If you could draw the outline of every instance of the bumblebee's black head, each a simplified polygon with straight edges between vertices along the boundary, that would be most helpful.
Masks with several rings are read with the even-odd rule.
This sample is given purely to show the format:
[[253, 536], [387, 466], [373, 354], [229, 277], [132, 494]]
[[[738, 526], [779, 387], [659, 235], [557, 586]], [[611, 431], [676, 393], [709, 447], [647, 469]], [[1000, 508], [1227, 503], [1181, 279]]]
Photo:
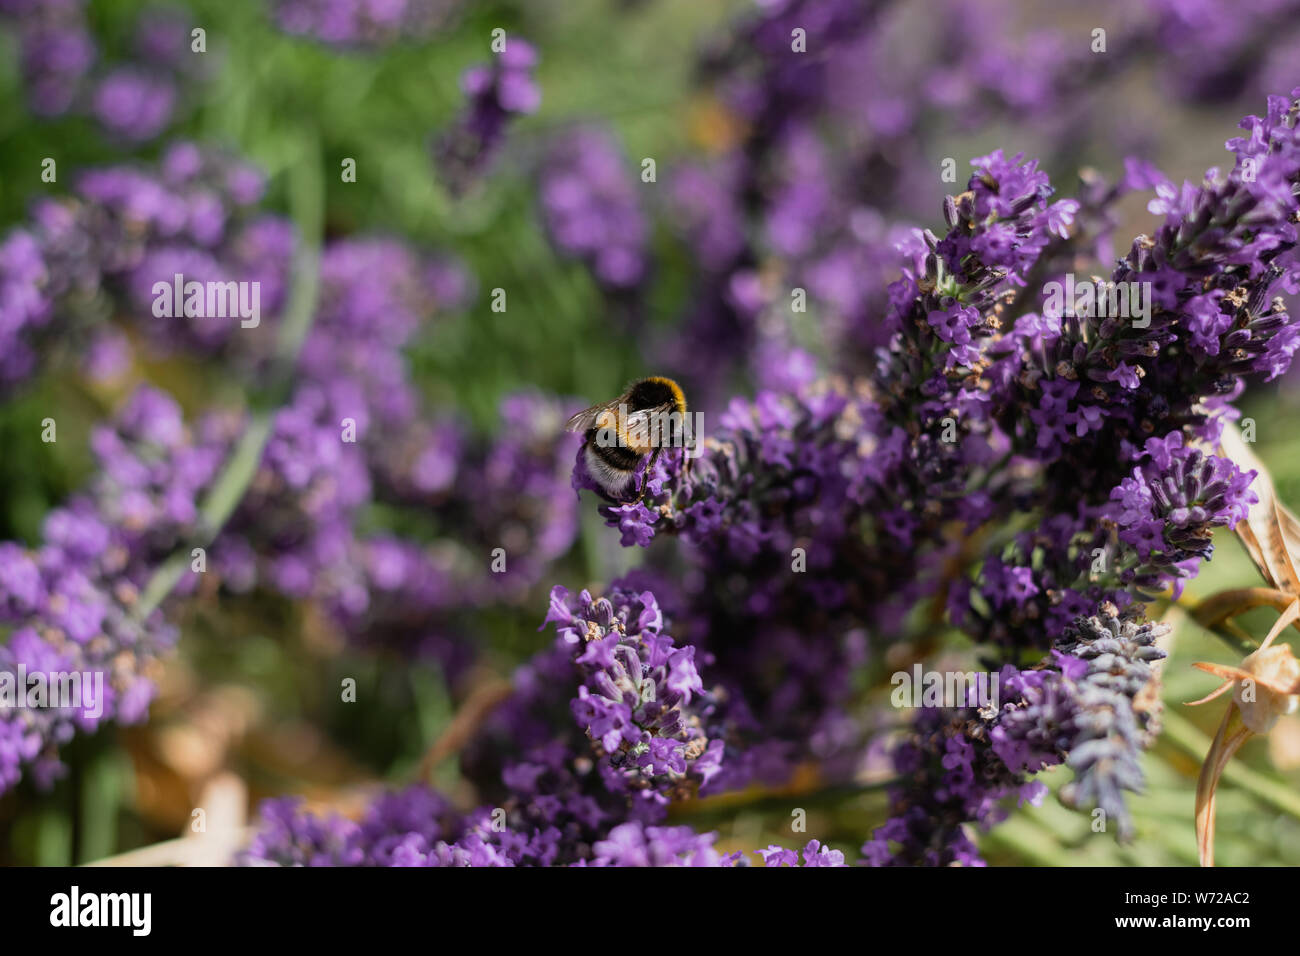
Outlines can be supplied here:
[[684, 395], [680, 387], [673, 380], [662, 377], [650, 377], [633, 382], [629, 387], [627, 393], [627, 403], [629, 411], [633, 412], [667, 406], [681, 415], [685, 415], [687, 407]]

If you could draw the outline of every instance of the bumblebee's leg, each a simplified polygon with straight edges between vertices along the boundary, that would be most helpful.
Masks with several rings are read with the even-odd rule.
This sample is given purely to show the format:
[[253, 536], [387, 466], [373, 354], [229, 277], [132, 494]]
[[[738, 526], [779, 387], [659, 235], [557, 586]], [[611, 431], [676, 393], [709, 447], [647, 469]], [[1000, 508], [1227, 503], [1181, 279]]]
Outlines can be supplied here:
[[638, 500], [643, 496], [648, 477], [654, 467], [660, 452], [660, 447], [656, 447], [652, 453], [649, 461], [642, 475], [640, 483], [637, 490], [637, 496]]

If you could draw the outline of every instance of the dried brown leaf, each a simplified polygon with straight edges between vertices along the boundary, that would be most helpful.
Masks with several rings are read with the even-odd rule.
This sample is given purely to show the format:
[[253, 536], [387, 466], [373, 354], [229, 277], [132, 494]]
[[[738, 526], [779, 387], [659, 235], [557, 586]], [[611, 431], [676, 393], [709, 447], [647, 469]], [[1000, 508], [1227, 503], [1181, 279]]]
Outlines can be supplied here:
[[1220, 451], [1242, 468], [1258, 472], [1251, 486], [1259, 500], [1250, 507], [1246, 521], [1237, 525], [1236, 532], [1263, 576], [1274, 588], [1300, 596], [1300, 576], [1295, 568], [1300, 552], [1300, 521], [1280, 503], [1268, 469], [1247, 446], [1235, 425], [1230, 423], [1224, 429], [1220, 442]]
[[1232, 705], [1226, 711], [1201, 770], [1196, 791], [1195, 818], [1200, 866], [1211, 868], [1214, 864], [1215, 812], [1215, 800], [1217, 788], [1223, 772], [1228, 763], [1240, 748], [1253, 734], [1242, 722], [1239, 710]]

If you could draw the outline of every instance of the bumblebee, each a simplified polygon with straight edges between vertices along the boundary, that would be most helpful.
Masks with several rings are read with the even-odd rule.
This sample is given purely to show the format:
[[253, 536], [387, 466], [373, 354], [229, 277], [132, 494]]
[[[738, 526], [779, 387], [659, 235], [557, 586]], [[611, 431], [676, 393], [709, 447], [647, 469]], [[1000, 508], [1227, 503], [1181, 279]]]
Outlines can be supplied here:
[[684, 393], [677, 383], [667, 377], [649, 377], [633, 381], [622, 394], [612, 400], [594, 405], [574, 415], [566, 424], [566, 430], [584, 434], [584, 461], [590, 475], [612, 500], [627, 501], [636, 473], [648, 455], [649, 460], [630, 500], [640, 499], [646, 479], [663, 447], [684, 447], [688, 438], [687, 405]]

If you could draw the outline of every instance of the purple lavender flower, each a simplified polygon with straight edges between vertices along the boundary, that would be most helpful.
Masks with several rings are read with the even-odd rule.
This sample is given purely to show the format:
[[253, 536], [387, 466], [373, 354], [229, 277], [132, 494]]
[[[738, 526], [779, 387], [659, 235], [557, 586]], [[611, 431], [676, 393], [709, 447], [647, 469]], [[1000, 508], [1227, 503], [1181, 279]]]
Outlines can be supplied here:
[[252, 168], [229, 157], [204, 152], [190, 143], [177, 143], [165, 151], [157, 169], [122, 165], [95, 169], [78, 178], [75, 200], [43, 200], [35, 206], [30, 224], [0, 242], [0, 343], [4, 357], [0, 362], [0, 384], [13, 387], [36, 372], [42, 359], [58, 354], [52, 343], [77, 343], [81, 337], [99, 337], [93, 296], [101, 289], [126, 300], [120, 315], [140, 324], [155, 347], [193, 349], [206, 355], [267, 348], [267, 338], [233, 334], [241, 320], [180, 315], [163, 319], [154, 316], [156, 282], [172, 283], [178, 271], [188, 281], [257, 281], [265, 284], [261, 306], [271, 316], [281, 308], [293, 240], [293, 230], [282, 220], [249, 218], [250, 208], [261, 196], [261, 178]]
[[[1256, 85], [1268, 60], [1258, 52], [1275, 41], [1277, 34], [1292, 25], [1299, 8], [1289, 0], [1252, 0], [1236, 5], [1196, 0], [1147, 0], [1141, 7], [1158, 48], [1169, 60], [1169, 69], [1162, 71], [1162, 81], [1174, 92], [1188, 99], [1212, 102], [1226, 100], [1244, 89], [1255, 95], [1277, 87]], [[1295, 82], [1292, 74], [1285, 81]]]
[[574, 718], [594, 744], [601, 776], [610, 790], [653, 790], [666, 797], [681, 792], [688, 782], [705, 786], [718, 771], [725, 743], [720, 739], [710, 740], [706, 729], [715, 709], [696, 668], [694, 647], [676, 647], [672, 638], [663, 632], [663, 615], [650, 591], [637, 595], [617, 589], [596, 600], [586, 591], [571, 601], [568, 590], [558, 585], [551, 593], [551, 609], [545, 621], [555, 623], [562, 641], [571, 648], [584, 679], [571, 706]]
[[83, 0], [49, 0], [45, 2], [22, 0], [7, 0], [0, 8], [0, 14], [16, 18], [21, 47], [21, 64], [28, 102], [34, 111], [45, 116], [56, 116], [65, 112], [73, 105], [96, 59], [96, 45], [86, 25]]
[[310, 36], [329, 47], [374, 49], [386, 46], [404, 38], [420, 38], [444, 26], [459, 9], [460, 0], [273, 0], [275, 22], [285, 33]]
[[142, 141], [154, 138], [165, 128], [171, 118], [176, 96], [174, 86], [169, 79], [129, 67], [121, 67], [104, 77], [94, 94], [93, 107], [95, 116], [106, 129], [130, 141]]
[[230, 436], [208, 433], [195, 440], [184, 430], [177, 406], [161, 392], [145, 390], [136, 393], [123, 409], [115, 429], [99, 428], [92, 441], [101, 472], [86, 494], [49, 513], [44, 521], [42, 547], [33, 552], [11, 543], [0, 543], [0, 624], [13, 631], [0, 652], [0, 671], [15, 681], [20, 667], [56, 685], [72, 674], [80, 675], [80, 699], [73, 704], [0, 708], [0, 790], [11, 788], [26, 771], [44, 786], [62, 771], [58, 750], [77, 732], [90, 731], [103, 722], [133, 723], [143, 718], [153, 694], [153, 678], [158, 658], [171, 647], [177, 634], [157, 609], [141, 621], [134, 611], [147, 573], [195, 528], [194, 500], [215, 475]]
[[[687, 541], [695, 574], [668, 606], [684, 629], [683, 639], [712, 653], [730, 698], [726, 716], [739, 727], [760, 726], [763, 746], [749, 747], [723, 764], [718, 786], [740, 786], [752, 775], [775, 781], [790, 771], [790, 761], [813, 741], [829, 764], [851, 751], [860, 732], [847, 729], [840, 710], [850, 691], [848, 674], [867, 652], [863, 623], [878, 611], [871, 579], [881, 572], [879, 552], [872, 552], [857, 532], [873, 475], [884, 474], [890, 463], [890, 443], [870, 436], [879, 419], [867, 399], [841, 383], [819, 382], [791, 396], [762, 392], [754, 402], [734, 401], [686, 477], [680, 454], [664, 454], [648, 477], [646, 501], [600, 508], [609, 524], [620, 529], [624, 545], [648, 545], [667, 535]], [[806, 638], [811, 628], [821, 636], [814, 642]]]
[[1141, 791], [1144, 779], [1137, 759], [1158, 732], [1158, 714], [1147, 691], [1152, 664], [1166, 655], [1154, 644], [1169, 628], [1143, 621], [1136, 611], [1121, 615], [1113, 605], [1103, 604], [1093, 616], [1081, 617], [1064, 633], [1056, 649], [1037, 669], [1021, 671], [1007, 664], [1000, 675], [1001, 706], [996, 712], [971, 708], [922, 710], [911, 733], [894, 752], [895, 769], [908, 780], [891, 793], [891, 817], [862, 849], [871, 865], [948, 864], [982, 865], [965, 825], [988, 827], [1002, 817], [1001, 801], [1014, 794], [1037, 802], [1046, 787], [1027, 778], [1045, 768], [1067, 762], [1076, 775], [1062, 796], [1077, 806], [1099, 807], [1116, 820], [1121, 838], [1133, 833], [1122, 791]]
[[467, 507], [446, 508], [449, 534], [466, 543], [477, 540], [486, 546], [504, 548], [508, 560], [504, 572], [493, 575], [478, 589], [486, 602], [523, 597], [526, 590], [541, 581], [550, 564], [569, 550], [578, 533], [578, 503], [568, 491], [568, 468], [571, 450], [579, 444], [578, 436], [563, 431], [565, 402], [535, 391], [509, 394], [500, 402], [499, 427], [490, 443], [464, 457], [455, 490]]
[[513, 117], [531, 114], [540, 107], [541, 93], [533, 75], [539, 57], [532, 45], [516, 37], [509, 37], [504, 51], [496, 55], [492, 62], [471, 67], [461, 77], [461, 88], [467, 99], [465, 110], [439, 138], [434, 148], [435, 162], [446, 186], [454, 194], [462, 193], [490, 167], [503, 145], [506, 129]]
[[145, 10], [136, 22], [134, 46], [140, 60], [154, 68], [178, 75], [193, 71], [195, 67], [189, 66], [192, 42], [190, 21], [186, 12], [177, 8], [161, 6]]
[[261, 825], [249, 846], [238, 856], [242, 865], [315, 866], [388, 866], [469, 865], [456, 860], [460, 853], [447, 844], [460, 836], [464, 823], [440, 794], [418, 786], [380, 796], [368, 807], [361, 821], [355, 822], [333, 814], [321, 816], [303, 810], [299, 800], [292, 798], [265, 801], [260, 809]]
[[540, 205], [547, 233], [562, 254], [585, 261], [600, 285], [615, 290], [636, 287], [646, 275], [648, 226], [641, 210], [632, 174], [618, 146], [607, 132], [591, 128], [578, 128], [558, 138], [549, 151], [539, 177]]
[[1159, 696], [1150, 692], [1152, 664], [1167, 656], [1155, 643], [1169, 631], [1166, 625], [1143, 622], [1136, 614], [1119, 615], [1113, 605], [1103, 605], [1095, 615], [1077, 620], [1060, 639], [1058, 662], [1075, 698], [1071, 738], [1063, 749], [1076, 778], [1062, 790], [1062, 798], [1075, 805], [1100, 807], [1117, 820], [1121, 837], [1132, 836], [1132, 825], [1121, 790], [1140, 791], [1145, 780], [1137, 758], [1150, 746], [1159, 732]]
[[173, 118], [182, 89], [203, 73], [202, 58], [190, 57], [188, 22], [182, 12], [168, 7], [145, 10], [136, 21], [135, 61], [94, 69], [97, 53], [95, 41], [87, 27], [84, 0], [9, 0], [0, 7], [0, 14], [15, 18], [22, 49], [23, 75], [28, 100], [35, 113], [53, 117], [74, 111], [94, 116], [111, 136], [134, 144], [157, 137]]
[[358, 846], [360, 830], [356, 823], [337, 816], [319, 817], [314, 814], [299, 812], [299, 801], [292, 798], [264, 801], [260, 809], [261, 827], [238, 860], [245, 865], [296, 866], [360, 866], [365, 858], [364, 848]]
[[[419, 786], [383, 795], [370, 805], [358, 823], [334, 814], [319, 815], [305, 809], [297, 798], [264, 801], [260, 811], [260, 825], [249, 845], [237, 855], [236, 864], [246, 866], [376, 866], [399, 867], [444, 866], [479, 867], [534, 865], [535, 861], [519, 861], [514, 854], [518, 848], [492, 828], [490, 811], [485, 807], [459, 818], [440, 795]], [[752, 865], [746, 853], [721, 854], [714, 848], [717, 833], [699, 833], [686, 826], [667, 827], [628, 822], [611, 827], [601, 838], [594, 840], [582, 858], [568, 863], [574, 866], [619, 867], [731, 867]], [[843, 854], [812, 840], [802, 850], [803, 866], [844, 866]], [[773, 846], [757, 853], [767, 866], [799, 866], [799, 853]]]
[[[739, 664], [787, 621], [819, 620], [818, 632], [847, 641], [857, 627], [893, 629], [916, 603], [946, 590], [949, 618], [979, 641], [1011, 653], [1022, 647], [1046, 652], [1093, 615], [1137, 614], [1146, 595], [1189, 576], [1208, 555], [1210, 530], [1239, 521], [1251, 500], [1250, 475], [1208, 453], [1243, 377], [1272, 378], [1289, 359], [1295, 336], [1289, 317], [1269, 295], [1286, 270], [1272, 262], [1295, 248], [1296, 108], [1275, 99], [1266, 118], [1244, 121], [1249, 135], [1229, 144], [1239, 159], [1232, 175], [1161, 194], [1157, 210], [1167, 221], [1151, 242], [1139, 241], [1112, 280], [1152, 284], [1151, 322], [1034, 312], [1033, 295], [1075, 255], [1081, 231], [1106, 228], [1109, 206], [1125, 187], [1091, 181], [1080, 200], [1056, 200], [1037, 164], [996, 152], [980, 159], [964, 193], [946, 201], [947, 235], [920, 234], [904, 248], [911, 262], [889, 292], [892, 339], [880, 356], [873, 389], [807, 388], [792, 396], [762, 395], [751, 405], [734, 405], [688, 475], [677, 458], [665, 455], [647, 478], [645, 499], [600, 509], [628, 545], [674, 534], [692, 544], [692, 560], [712, 583], [739, 573], [747, 587], [733, 608], [715, 583], [696, 612], [713, 625], [686, 638], [716, 654], [719, 677], [738, 686], [742, 701], [761, 696]], [[1108, 773], [1077, 789], [1125, 823], [1120, 791], [1140, 787], [1133, 706], [1090, 699], [1086, 707], [1116, 713], [1123, 753], [1094, 762], [1091, 737], [1021, 734], [1041, 707], [1063, 721], [1075, 704], [1075, 691], [1053, 679], [1012, 674], [1022, 714], [1007, 721], [1002, 756], [970, 750], [982, 726], [920, 727], [939, 773], [982, 782], [966, 792], [944, 782], [941, 807], [908, 790], [885, 844], [903, 844], [902, 857], [933, 862], [975, 858], [968, 839], [952, 821], [991, 823], [997, 802], [1044, 764], [1072, 759], [1085, 775], [1099, 765]], [[951, 528], [974, 532], [1014, 513], [1035, 515], [1035, 526], [988, 554], [964, 554]], [[734, 657], [713, 635], [740, 631], [749, 639], [743, 654]], [[844, 568], [823, 578], [788, 573], [802, 548], [809, 570]], [[969, 564], [979, 596], [952, 578], [953, 567]], [[835, 713], [812, 708], [825, 722], [814, 733], [828, 735]], [[787, 696], [782, 710], [809, 711]], [[775, 725], [765, 713], [759, 723], [770, 737]], [[868, 856], [889, 856], [878, 843]]]
[[[701, 718], [708, 715], [708, 697], [695, 670], [693, 648], [675, 647], [652, 595], [612, 590], [608, 598], [570, 600], [564, 588], [554, 589], [547, 621], [561, 632], [554, 645], [516, 673], [514, 692], [495, 716], [487, 733], [506, 733], [511, 745], [490, 751], [505, 760], [482, 764], [473, 750], [467, 755], [471, 774], [485, 774], [485, 788], [497, 801], [454, 819], [444, 801], [417, 788], [374, 803], [359, 826], [335, 819], [318, 820], [297, 813], [291, 804], [273, 803], [263, 810], [267, 822], [244, 856], [245, 863], [325, 863], [331, 865], [638, 865], [671, 865], [700, 854], [698, 864], [716, 865], [718, 858], [709, 848], [714, 838], [658, 826], [668, 800], [711, 776], [721, 751], [721, 740], [710, 744]], [[609, 721], [626, 724], [613, 740]], [[630, 704], [620, 686], [636, 691]]]
[[823, 844], [817, 840], [811, 840], [800, 853], [774, 845], [758, 852], [763, 859], [765, 867], [800, 866], [800, 856], [802, 856], [802, 865], [806, 867], [841, 867], [846, 866], [843, 853]]
[[696, 833], [688, 827], [645, 827], [638, 823], [626, 823], [612, 829], [606, 838], [593, 846], [593, 858], [589, 863], [585, 861], [580, 865], [602, 866], [643, 867], [683, 866], [710, 867], [728, 865], [712, 846], [717, 835]]
[[24, 231], [14, 231], [0, 245], [0, 341], [6, 346], [0, 352], [0, 383], [8, 384], [26, 378], [33, 370], [38, 360], [29, 343], [31, 337], [51, 319], [52, 305], [46, 294], [50, 279], [40, 245], [34, 236]]

